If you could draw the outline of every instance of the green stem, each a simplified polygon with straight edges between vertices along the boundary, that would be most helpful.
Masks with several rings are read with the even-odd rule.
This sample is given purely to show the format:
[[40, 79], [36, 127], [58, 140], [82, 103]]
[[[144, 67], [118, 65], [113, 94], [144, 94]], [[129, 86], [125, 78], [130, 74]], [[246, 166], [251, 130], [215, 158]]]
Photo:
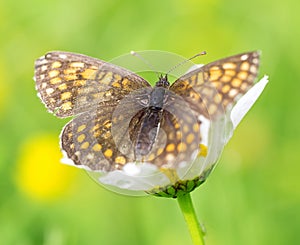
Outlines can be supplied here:
[[177, 197], [178, 202], [185, 219], [186, 223], [187, 223], [190, 234], [194, 245], [204, 245], [204, 233], [197, 219], [195, 211], [192, 202], [191, 198], [190, 193], [187, 193], [187, 194]]

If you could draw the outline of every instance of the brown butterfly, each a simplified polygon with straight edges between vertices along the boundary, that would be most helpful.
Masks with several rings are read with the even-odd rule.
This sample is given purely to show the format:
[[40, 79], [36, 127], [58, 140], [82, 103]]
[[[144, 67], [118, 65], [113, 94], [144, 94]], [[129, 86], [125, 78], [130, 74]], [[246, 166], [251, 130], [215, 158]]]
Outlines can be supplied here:
[[198, 152], [202, 137], [200, 133], [201, 121], [201, 116], [213, 121], [237, 101], [238, 97], [246, 93], [252, 86], [257, 75], [259, 63], [259, 52], [249, 52], [233, 56], [210, 63], [185, 74], [170, 85], [167, 75], [161, 75], [153, 88], [146, 80], [134, 73], [118, 66], [93, 58], [79, 54], [64, 52], [50, 52], [35, 61], [35, 74], [36, 88], [41, 99], [51, 113], [61, 118], [75, 116], [63, 129], [61, 135], [61, 148], [65, 155], [72, 163], [92, 170], [109, 171], [120, 169], [128, 162], [148, 162], [160, 167], [175, 167], [182, 162], [186, 162], [192, 160]]

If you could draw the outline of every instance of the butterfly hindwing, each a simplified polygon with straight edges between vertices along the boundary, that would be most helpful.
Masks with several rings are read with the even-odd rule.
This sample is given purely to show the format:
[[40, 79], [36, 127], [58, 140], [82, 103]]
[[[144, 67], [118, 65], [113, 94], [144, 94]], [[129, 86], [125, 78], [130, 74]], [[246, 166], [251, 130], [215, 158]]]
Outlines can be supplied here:
[[[80, 114], [69, 122], [64, 128], [61, 134], [61, 147], [67, 158], [72, 160], [72, 164], [83, 166], [95, 171], [111, 171], [117, 169], [119, 169], [128, 162], [133, 161], [129, 152], [124, 153], [116, 143], [112, 134], [112, 116], [115, 108], [114, 106], [100, 105], [96, 111], [92, 111]], [[121, 128], [119, 132], [123, 132]]]

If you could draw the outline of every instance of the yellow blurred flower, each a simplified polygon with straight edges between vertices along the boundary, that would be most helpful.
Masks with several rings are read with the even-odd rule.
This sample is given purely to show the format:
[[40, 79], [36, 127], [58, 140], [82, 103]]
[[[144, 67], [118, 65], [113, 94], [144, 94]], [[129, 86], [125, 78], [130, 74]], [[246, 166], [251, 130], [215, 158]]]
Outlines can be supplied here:
[[76, 170], [60, 163], [61, 153], [59, 149], [57, 137], [49, 135], [44, 135], [37, 137], [28, 139], [22, 147], [17, 166], [16, 176], [15, 176], [17, 186], [27, 195], [35, 199], [47, 201], [53, 200], [62, 196], [66, 193], [70, 186], [74, 181], [76, 173]]

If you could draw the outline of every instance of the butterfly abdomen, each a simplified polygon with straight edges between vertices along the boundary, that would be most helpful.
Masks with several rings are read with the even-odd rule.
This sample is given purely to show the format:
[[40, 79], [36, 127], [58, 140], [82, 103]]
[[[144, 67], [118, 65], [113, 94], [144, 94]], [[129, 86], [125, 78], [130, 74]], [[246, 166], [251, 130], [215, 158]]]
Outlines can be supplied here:
[[152, 149], [157, 137], [161, 119], [162, 117], [162, 111], [154, 109], [155, 108], [148, 108], [145, 112], [143, 116], [140, 121], [140, 123], [136, 129], [137, 131], [137, 135], [136, 139], [134, 143], [135, 150], [135, 155], [137, 160], [141, 160], [138, 158], [144, 157], [150, 153]]

